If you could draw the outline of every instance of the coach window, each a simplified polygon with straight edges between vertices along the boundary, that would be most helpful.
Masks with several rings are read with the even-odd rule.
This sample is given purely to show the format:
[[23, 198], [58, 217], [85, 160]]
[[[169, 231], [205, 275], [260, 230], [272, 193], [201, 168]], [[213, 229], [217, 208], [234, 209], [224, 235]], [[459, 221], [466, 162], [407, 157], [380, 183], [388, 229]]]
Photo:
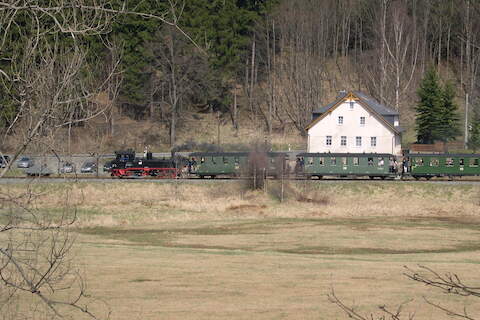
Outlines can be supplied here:
[[416, 159], [415, 157], [415, 164], [418, 166], [422, 166], [424, 165], [424, 161], [423, 158], [421, 158], [417, 157]]
[[454, 164], [454, 159], [452, 158], [446, 158], [445, 163], [446, 167], [452, 167]]
[[463, 158], [459, 159], [459, 164], [460, 166], [464, 166], [464, 162], [465, 163]]
[[357, 157], [353, 157], [352, 160], [352, 162], [354, 166], [358, 166], [359, 164], [359, 158]]
[[331, 165], [334, 166], [336, 165], [336, 158], [335, 157], [331, 157]]
[[224, 164], [228, 164], [228, 158], [227, 157], [223, 157], [223, 162]]
[[342, 157], [342, 165], [347, 165], [347, 157]]
[[324, 165], [324, 157], [320, 157], [319, 160], [319, 165]]
[[368, 158], [368, 166], [373, 166], [373, 158]]
[[205, 162], [205, 158], [203, 157], [201, 157], [201, 163], [204, 163]]
[[378, 166], [384, 166], [384, 158], [383, 157], [379, 157], [378, 160]]
[[470, 158], [469, 161], [469, 166], [472, 167], [478, 167], [479, 159], [477, 158]]
[[430, 161], [430, 166], [432, 166], [437, 167], [439, 164], [439, 160], [436, 158], [431, 158]]
[[215, 157], [212, 157], [212, 163], [215, 164], [216, 164], [216, 160]]
[[314, 162], [314, 158], [313, 157], [309, 157], [308, 159], [308, 163], [309, 165], [313, 165]]
[[236, 157], [234, 159], [235, 164], [239, 164], [239, 159], [240, 158]]

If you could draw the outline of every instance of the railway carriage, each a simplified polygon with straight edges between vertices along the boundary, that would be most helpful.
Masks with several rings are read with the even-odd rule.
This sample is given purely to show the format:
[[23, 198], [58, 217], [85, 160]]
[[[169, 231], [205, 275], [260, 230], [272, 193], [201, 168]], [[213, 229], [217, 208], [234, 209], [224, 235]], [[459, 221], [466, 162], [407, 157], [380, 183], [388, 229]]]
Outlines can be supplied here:
[[429, 179], [433, 177], [442, 177], [446, 176], [450, 177], [457, 176], [475, 176], [480, 175], [480, 168], [479, 164], [480, 160], [480, 154], [408, 154], [404, 156], [409, 160], [410, 170], [409, 174], [416, 179], [424, 178]]
[[350, 177], [367, 176], [371, 179], [378, 178], [384, 179], [389, 178], [395, 178], [397, 174], [395, 156], [390, 154], [364, 153], [300, 153], [297, 157], [297, 174], [302, 175], [308, 178], [317, 177], [320, 179], [326, 176], [341, 177]]
[[247, 161], [248, 153], [244, 152], [197, 152], [189, 154], [194, 163], [192, 169], [192, 173], [202, 178], [207, 176], [213, 178], [220, 175], [236, 177], [241, 175], [241, 168], [245, 167]]
[[201, 178], [207, 177], [214, 178], [218, 176], [226, 176], [235, 177], [246, 176], [256, 170], [263, 170], [266, 176], [278, 177], [287, 172], [287, 167], [286, 163], [287, 155], [284, 153], [270, 152], [266, 153], [230, 152], [197, 152], [189, 154], [193, 164], [192, 173]]

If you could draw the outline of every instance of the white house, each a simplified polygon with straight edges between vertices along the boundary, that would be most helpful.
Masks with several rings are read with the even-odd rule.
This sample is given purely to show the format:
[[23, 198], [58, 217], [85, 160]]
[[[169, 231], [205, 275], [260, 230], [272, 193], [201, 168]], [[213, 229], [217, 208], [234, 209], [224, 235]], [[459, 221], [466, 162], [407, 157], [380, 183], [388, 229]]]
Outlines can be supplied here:
[[308, 152], [355, 153], [378, 153], [401, 154], [401, 134], [403, 130], [399, 125], [399, 113], [381, 104], [371, 97], [359, 91], [341, 92], [335, 101], [313, 112], [313, 121], [307, 126], [308, 140]]

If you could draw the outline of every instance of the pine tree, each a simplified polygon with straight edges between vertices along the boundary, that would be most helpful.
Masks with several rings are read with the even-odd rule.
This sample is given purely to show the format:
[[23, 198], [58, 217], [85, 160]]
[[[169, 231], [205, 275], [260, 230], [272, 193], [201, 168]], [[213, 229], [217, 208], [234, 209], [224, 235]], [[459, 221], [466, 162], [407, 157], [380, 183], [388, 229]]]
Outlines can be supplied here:
[[421, 82], [420, 87], [417, 92], [418, 96], [420, 97], [420, 101], [416, 107], [416, 120], [417, 142], [426, 144], [430, 144], [439, 138], [439, 125], [441, 122], [441, 118], [443, 95], [442, 89], [439, 82], [439, 78], [436, 72], [432, 67], [426, 73]]
[[454, 101], [455, 95], [455, 88], [451, 82], [447, 82], [443, 90], [442, 98], [442, 107], [439, 115], [440, 117], [440, 121], [439, 126], [437, 130], [438, 135], [436, 140], [439, 140], [445, 142], [451, 141], [461, 134], [459, 127], [459, 123], [458, 108]]

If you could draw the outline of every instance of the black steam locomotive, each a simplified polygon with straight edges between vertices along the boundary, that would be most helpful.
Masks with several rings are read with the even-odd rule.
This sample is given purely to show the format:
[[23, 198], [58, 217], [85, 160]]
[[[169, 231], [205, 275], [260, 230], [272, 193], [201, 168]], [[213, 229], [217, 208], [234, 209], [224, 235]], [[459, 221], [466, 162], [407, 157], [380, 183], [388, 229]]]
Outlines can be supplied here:
[[112, 176], [121, 178], [126, 177], [141, 177], [150, 176], [160, 178], [175, 178], [179, 176], [183, 167], [181, 159], [175, 157], [158, 159], [153, 157], [151, 152], [147, 152], [145, 157], [137, 158], [134, 150], [129, 149], [125, 151], [115, 151], [116, 158], [111, 163], [110, 171]]

